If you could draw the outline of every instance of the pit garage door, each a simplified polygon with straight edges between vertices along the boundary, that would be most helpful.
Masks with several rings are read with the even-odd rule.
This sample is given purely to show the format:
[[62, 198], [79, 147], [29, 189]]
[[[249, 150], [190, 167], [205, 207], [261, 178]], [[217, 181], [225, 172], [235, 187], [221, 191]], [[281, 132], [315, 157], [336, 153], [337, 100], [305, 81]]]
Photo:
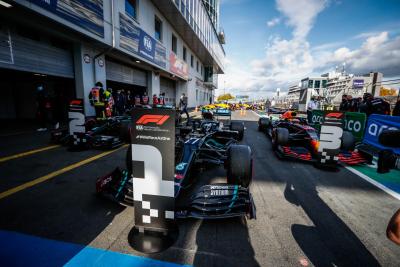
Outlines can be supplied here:
[[176, 105], [176, 85], [174, 80], [166, 79], [168, 78], [161, 77], [160, 82], [160, 93], [165, 93], [166, 104]]
[[114, 62], [115, 61], [106, 60], [106, 79], [109, 80], [116, 82], [144, 87], [147, 87], [147, 76], [145, 71], [140, 70], [127, 66]]
[[0, 68], [20, 71], [31, 72], [67, 78], [74, 78], [73, 56], [71, 49], [64, 49], [58, 46], [58, 42], [53, 39], [36, 35], [34, 32], [23, 29], [16, 29], [12, 30], [8, 27], [0, 24]]

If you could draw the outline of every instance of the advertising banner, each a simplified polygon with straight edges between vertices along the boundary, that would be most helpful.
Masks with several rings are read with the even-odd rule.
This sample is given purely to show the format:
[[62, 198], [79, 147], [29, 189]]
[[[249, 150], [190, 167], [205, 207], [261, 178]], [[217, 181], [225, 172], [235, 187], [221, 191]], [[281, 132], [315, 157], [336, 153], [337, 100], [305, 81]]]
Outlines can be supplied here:
[[132, 114], [134, 125], [131, 137], [132, 155], [133, 185], [135, 221], [135, 228], [146, 230], [156, 230], [160, 231], [167, 230], [174, 220], [174, 190], [175, 154], [175, 111], [164, 109], [133, 109]]
[[392, 148], [386, 147], [380, 144], [378, 140], [380, 133], [385, 130], [400, 130], [400, 116], [379, 115], [377, 114], [373, 114], [369, 116], [364, 136], [363, 142], [370, 145], [374, 146], [380, 149], [392, 149], [395, 153], [400, 154], [400, 148]]
[[308, 122], [310, 125], [311, 126], [317, 130], [317, 132], [320, 132], [321, 126], [322, 122], [323, 124], [324, 116], [324, 111], [320, 110], [314, 110], [310, 113], [308, 113], [308, 117], [307, 118]]
[[[344, 115], [344, 130], [351, 132], [355, 138], [357, 142], [361, 141], [363, 138], [366, 122], [366, 114], [357, 112], [345, 112]], [[325, 112], [321, 110], [313, 110], [310, 114], [309, 112], [307, 119], [309, 124], [320, 133], [321, 125], [324, 121]]]
[[181, 77], [185, 79], [188, 79], [188, 65], [182, 60], [177, 57], [174, 52], [171, 51], [170, 56], [170, 71]]
[[364, 80], [362, 79], [354, 79], [353, 82], [353, 88], [356, 89], [362, 89], [364, 85]]
[[166, 68], [166, 49], [159, 42], [144, 31], [135, 25], [132, 20], [120, 13], [120, 47], [125, 49], [146, 59], [163, 68]]
[[103, 6], [103, 0], [28, 0], [32, 3], [39, 6], [84, 29], [88, 31], [101, 37], [104, 37], [104, 29]]
[[346, 112], [345, 114], [344, 125], [344, 129], [352, 133], [356, 140], [358, 142], [362, 141], [364, 133], [366, 121], [367, 118], [365, 113], [353, 112]]

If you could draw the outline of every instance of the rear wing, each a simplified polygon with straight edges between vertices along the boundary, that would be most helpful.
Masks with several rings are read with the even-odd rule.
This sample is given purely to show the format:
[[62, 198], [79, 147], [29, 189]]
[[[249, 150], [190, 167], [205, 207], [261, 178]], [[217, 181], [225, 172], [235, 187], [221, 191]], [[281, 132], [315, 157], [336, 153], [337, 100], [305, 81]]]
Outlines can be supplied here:
[[214, 111], [213, 113], [217, 120], [220, 117], [229, 117], [230, 120], [231, 118], [231, 110], [227, 109], [224, 109], [220, 108], [215, 110]]

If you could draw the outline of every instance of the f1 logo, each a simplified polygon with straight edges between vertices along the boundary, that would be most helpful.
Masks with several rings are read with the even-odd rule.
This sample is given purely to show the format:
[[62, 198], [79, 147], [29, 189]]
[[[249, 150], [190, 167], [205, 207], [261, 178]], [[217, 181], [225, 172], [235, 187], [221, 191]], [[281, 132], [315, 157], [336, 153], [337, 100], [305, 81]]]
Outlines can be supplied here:
[[156, 123], [157, 125], [161, 125], [165, 123], [168, 119], [171, 116], [165, 115], [152, 115], [149, 114], [141, 116], [137, 121], [136, 124], [140, 124], [144, 125], [150, 123]]

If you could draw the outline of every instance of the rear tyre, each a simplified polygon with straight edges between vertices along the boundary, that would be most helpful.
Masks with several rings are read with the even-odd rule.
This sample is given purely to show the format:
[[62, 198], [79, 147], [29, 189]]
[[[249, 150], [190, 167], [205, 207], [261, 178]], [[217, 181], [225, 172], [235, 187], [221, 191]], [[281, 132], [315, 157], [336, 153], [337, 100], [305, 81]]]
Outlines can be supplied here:
[[239, 132], [238, 133], [238, 139], [240, 142], [243, 138], [244, 134], [244, 123], [242, 122], [233, 121], [230, 126], [230, 130], [235, 131]]
[[275, 133], [275, 137], [274, 135], [275, 140], [275, 144], [278, 145], [287, 145], [289, 141], [289, 130], [285, 128], [276, 128]]
[[269, 118], [260, 118], [258, 122], [258, 130], [261, 131], [266, 131], [270, 124], [270, 122]]
[[252, 180], [252, 159], [251, 150], [249, 146], [245, 145], [232, 145], [229, 149], [228, 153], [227, 164], [227, 183], [230, 184], [239, 185], [247, 188], [250, 184]]
[[354, 150], [355, 144], [355, 139], [351, 132], [347, 131], [343, 131], [342, 140], [341, 148], [345, 150]]

